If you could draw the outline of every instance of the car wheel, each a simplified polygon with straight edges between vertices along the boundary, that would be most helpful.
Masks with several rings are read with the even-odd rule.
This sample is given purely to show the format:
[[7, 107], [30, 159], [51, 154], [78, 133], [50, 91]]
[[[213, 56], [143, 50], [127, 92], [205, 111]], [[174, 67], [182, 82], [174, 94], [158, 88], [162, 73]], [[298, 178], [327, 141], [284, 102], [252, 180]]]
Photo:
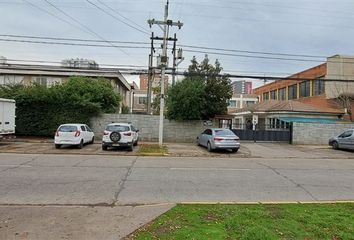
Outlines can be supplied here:
[[102, 150], [105, 151], [108, 149], [106, 145], [102, 145]]
[[207, 143], [207, 148], [209, 152], [212, 152], [212, 148], [210, 142]]
[[196, 141], [197, 146], [200, 146], [199, 140], [199, 136], [198, 138], [197, 136]]
[[61, 144], [55, 144], [55, 148], [58, 149], [62, 148], [61, 147]]
[[79, 149], [82, 149], [84, 144], [83, 140], [81, 140], [79, 145], [78, 146]]
[[333, 149], [338, 150], [339, 148], [338, 142], [336, 141], [335, 140], [332, 144]]
[[90, 144], [93, 144], [94, 142], [94, 137], [92, 137], [92, 141], [91, 139]]
[[134, 146], [137, 146], [138, 145], [138, 141], [137, 139], [134, 143]]
[[232, 150], [233, 154], [234, 153], [238, 152], [239, 149], [237, 148], [233, 149]]

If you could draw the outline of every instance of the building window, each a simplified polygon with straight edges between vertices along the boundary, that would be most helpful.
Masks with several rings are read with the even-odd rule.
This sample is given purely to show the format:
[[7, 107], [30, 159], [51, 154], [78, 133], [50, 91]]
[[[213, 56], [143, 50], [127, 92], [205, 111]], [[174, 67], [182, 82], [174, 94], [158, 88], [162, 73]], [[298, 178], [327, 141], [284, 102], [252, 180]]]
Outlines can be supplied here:
[[289, 93], [288, 100], [298, 99], [297, 98], [297, 85], [291, 85], [293, 86], [289, 86], [288, 89], [288, 95]]
[[300, 97], [306, 97], [310, 96], [310, 81], [305, 81], [301, 83], [300, 84]]
[[274, 90], [270, 92], [270, 99], [275, 100], [277, 100], [277, 92], [278, 91]]
[[267, 129], [278, 130], [289, 129], [290, 125], [288, 122], [285, 122], [276, 118], [268, 118], [267, 121]]
[[25, 78], [21, 76], [9, 75], [3, 75], [5, 76], [0, 76], [0, 85], [13, 85], [22, 84], [23, 82], [23, 78]]
[[282, 88], [280, 89], [279, 90], [279, 100], [286, 100], [286, 88]]
[[147, 102], [147, 97], [139, 97], [138, 102], [139, 100], [139, 104], [146, 104]]
[[240, 118], [234, 118], [232, 122], [232, 129], [241, 129], [243, 128], [242, 123], [242, 119]]
[[263, 100], [269, 100], [269, 92], [265, 93], [263, 93]]
[[34, 77], [34, 81], [32, 81], [36, 84], [44, 86], [47, 86], [47, 78], [45, 77]]
[[236, 107], [236, 100], [229, 100], [229, 107]]
[[249, 107], [255, 104], [255, 101], [246, 101], [246, 106]]
[[325, 92], [325, 81], [323, 80], [315, 80], [313, 84], [313, 94], [314, 96], [324, 94]]

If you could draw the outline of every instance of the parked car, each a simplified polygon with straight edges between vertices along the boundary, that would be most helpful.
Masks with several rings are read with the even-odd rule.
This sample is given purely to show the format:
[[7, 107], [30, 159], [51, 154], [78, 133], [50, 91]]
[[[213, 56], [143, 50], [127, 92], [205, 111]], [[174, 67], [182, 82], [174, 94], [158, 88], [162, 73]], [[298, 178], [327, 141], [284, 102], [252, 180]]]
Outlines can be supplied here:
[[134, 146], [138, 145], [139, 133], [138, 135], [139, 130], [135, 128], [132, 124], [128, 123], [112, 123], [107, 125], [105, 130], [103, 134], [102, 145], [102, 150], [107, 150], [109, 146], [110, 147], [128, 147], [128, 151], [133, 151]]
[[354, 151], [354, 129], [350, 129], [345, 131], [339, 135], [331, 138], [329, 140], [329, 145], [333, 147], [333, 149], [353, 149]]
[[5, 139], [14, 138], [15, 130], [15, 110], [16, 108], [15, 103], [16, 105], [15, 100], [11, 99], [6, 99], [0, 98], [0, 139]]
[[93, 144], [94, 142], [94, 134], [92, 130], [85, 124], [64, 124], [59, 126], [55, 134], [55, 138], [54, 140], [55, 146], [58, 150], [62, 145], [75, 145], [79, 147], [77, 148], [82, 148], [84, 144], [89, 143]]
[[229, 149], [233, 151], [231, 152], [236, 152], [239, 150], [240, 146], [240, 139], [235, 133], [228, 129], [218, 128], [208, 128], [202, 133], [197, 137], [197, 144], [203, 146], [207, 148], [209, 152], [214, 150], [217, 149]]

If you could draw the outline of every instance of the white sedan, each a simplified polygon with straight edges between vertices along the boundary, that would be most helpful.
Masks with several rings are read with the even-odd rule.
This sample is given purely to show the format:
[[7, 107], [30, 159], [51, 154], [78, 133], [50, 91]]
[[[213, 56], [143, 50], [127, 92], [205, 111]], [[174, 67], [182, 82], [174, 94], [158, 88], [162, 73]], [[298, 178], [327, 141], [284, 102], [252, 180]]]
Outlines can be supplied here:
[[55, 138], [54, 140], [55, 146], [58, 150], [62, 145], [75, 145], [79, 147], [77, 148], [82, 148], [84, 144], [89, 143], [93, 144], [94, 140], [94, 134], [92, 130], [85, 124], [64, 124], [59, 126], [55, 134]]

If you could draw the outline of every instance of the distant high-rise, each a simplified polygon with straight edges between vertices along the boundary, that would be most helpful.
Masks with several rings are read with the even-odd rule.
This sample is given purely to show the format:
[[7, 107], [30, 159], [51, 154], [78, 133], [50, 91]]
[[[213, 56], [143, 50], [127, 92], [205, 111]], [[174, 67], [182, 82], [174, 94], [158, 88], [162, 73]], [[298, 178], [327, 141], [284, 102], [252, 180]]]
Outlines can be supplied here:
[[252, 82], [250, 81], [240, 80], [242, 81], [235, 81], [231, 83], [233, 94], [251, 94], [252, 92]]

